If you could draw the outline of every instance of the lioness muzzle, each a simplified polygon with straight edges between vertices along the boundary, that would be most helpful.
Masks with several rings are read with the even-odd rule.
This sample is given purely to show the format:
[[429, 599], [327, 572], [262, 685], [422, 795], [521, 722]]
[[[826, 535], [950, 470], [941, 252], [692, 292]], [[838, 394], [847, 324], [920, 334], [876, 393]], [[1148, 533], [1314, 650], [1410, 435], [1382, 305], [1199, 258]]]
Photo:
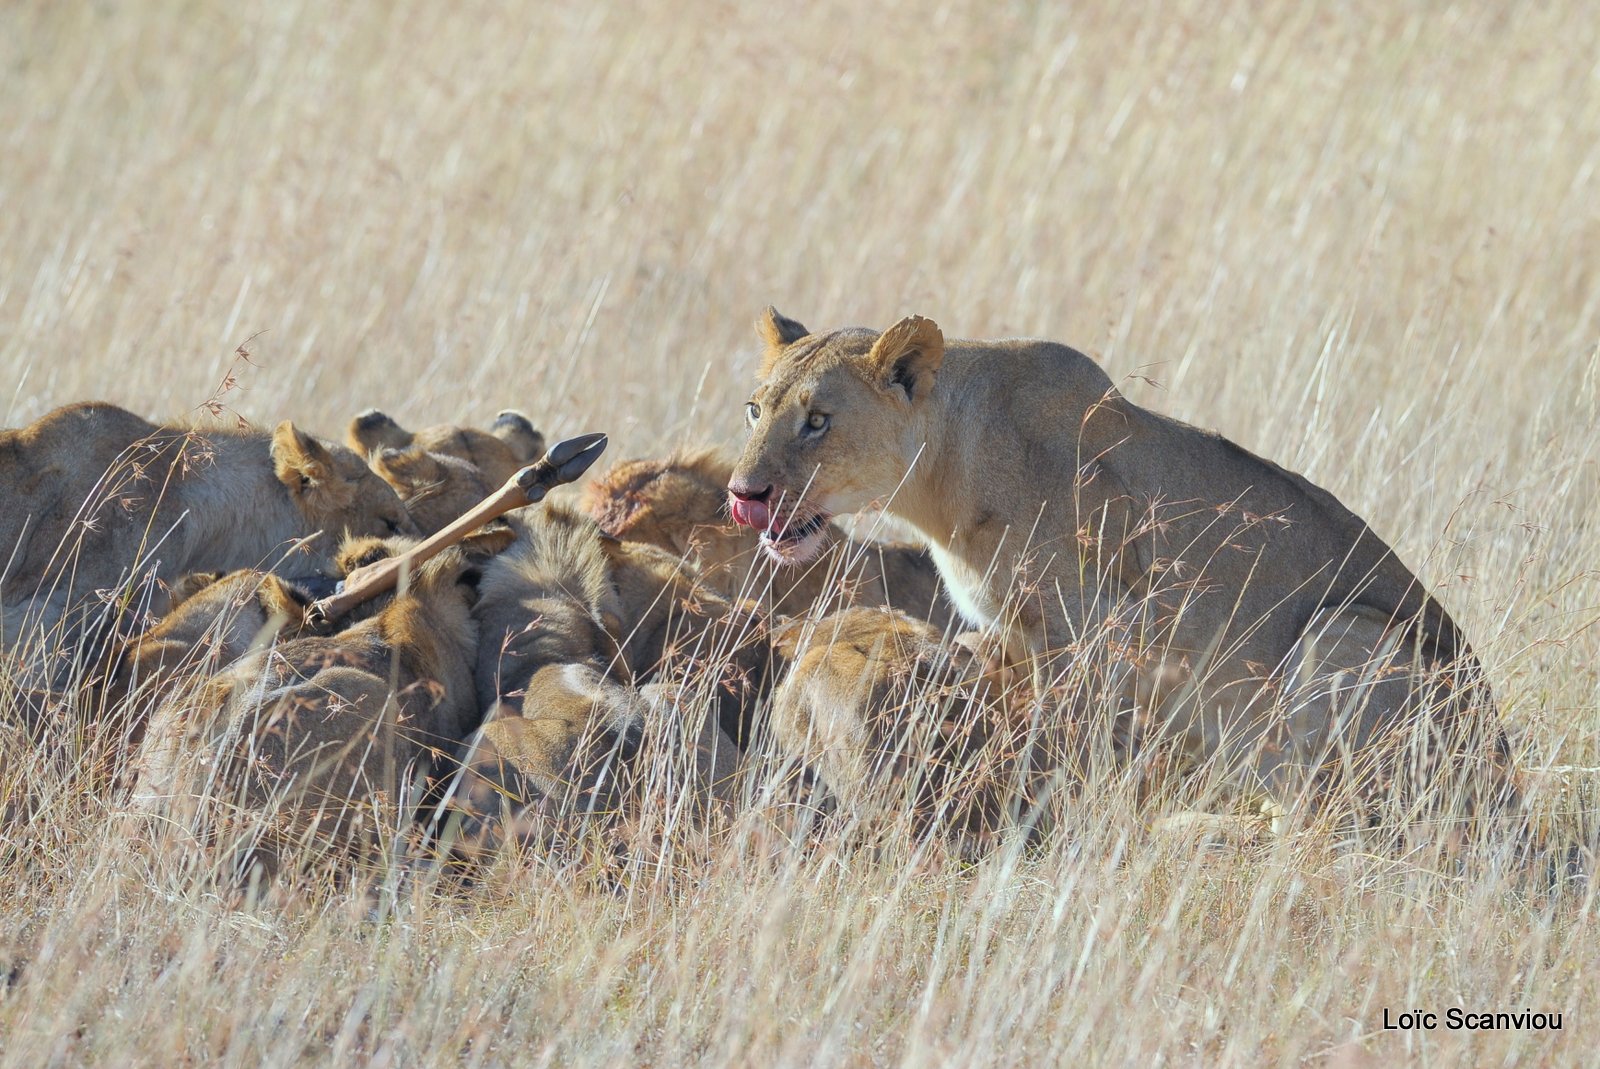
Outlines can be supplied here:
[[604, 451], [609, 441], [605, 433], [589, 433], [558, 442], [540, 459], [516, 472], [503, 486], [453, 522], [403, 554], [359, 568], [346, 577], [339, 591], [314, 603], [307, 611], [307, 620], [315, 624], [331, 623], [369, 599], [396, 587], [402, 574], [414, 573], [424, 562], [510, 510], [542, 501], [550, 489], [579, 479]]

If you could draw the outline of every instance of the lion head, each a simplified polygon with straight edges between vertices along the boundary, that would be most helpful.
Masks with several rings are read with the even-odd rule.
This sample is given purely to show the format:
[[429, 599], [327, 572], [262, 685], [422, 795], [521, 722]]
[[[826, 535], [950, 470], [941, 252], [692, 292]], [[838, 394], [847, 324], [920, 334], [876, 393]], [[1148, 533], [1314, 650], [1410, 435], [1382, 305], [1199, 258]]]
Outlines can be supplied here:
[[935, 322], [910, 315], [882, 333], [864, 329], [848, 329], [815, 335], [770, 307], [756, 325], [767, 346], [760, 368], [760, 384], [745, 407], [751, 434], [729, 482], [730, 508], [735, 522], [762, 530], [762, 547], [781, 563], [800, 564], [812, 560], [825, 548], [832, 516], [861, 510], [888, 500], [905, 479], [926, 438], [927, 405], [944, 353], [944, 338]]
[[351, 450], [322, 441], [296, 428], [291, 421], [283, 421], [274, 429], [270, 450], [274, 471], [310, 529], [349, 535], [417, 535], [419, 530], [394, 490], [369, 468], [365, 461]]
[[404, 448], [384, 447], [369, 456], [369, 465], [398, 494], [423, 535], [430, 535], [442, 529], [490, 494], [494, 490], [481, 471], [469, 462], [447, 454], [430, 452], [415, 444]]

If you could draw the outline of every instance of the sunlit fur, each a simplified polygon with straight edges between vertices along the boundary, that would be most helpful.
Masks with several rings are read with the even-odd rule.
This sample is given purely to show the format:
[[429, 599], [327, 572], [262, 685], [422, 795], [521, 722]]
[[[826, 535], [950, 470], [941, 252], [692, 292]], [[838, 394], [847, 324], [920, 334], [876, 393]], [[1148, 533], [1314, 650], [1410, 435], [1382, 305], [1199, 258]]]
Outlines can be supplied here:
[[1026, 704], [1017, 709], [1013, 686], [1002, 669], [975, 654], [969, 646], [949, 643], [939, 630], [906, 614], [878, 608], [856, 608], [820, 618], [794, 621], [775, 633], [774, 646], [791, 665], [773, 698], [773, 738], [785, 752], [816, 773], [825, 792], [857, 825], [883, 827], [908, 818], [918, 832], [937, 828], [969, 851], [981, 848], [1008, 825], [1008, 817], [1026, 809], [1033, 785]]
[[399, 496], [423, 536], [431, 535], [448, 525], [481, 501], [500, 486], [472, 463], [449, 454], [432, 452], [416, 444], [400, 448], [385, 447], [371, 454], [369, 461], [371, 467]]
[[166, 703], [152, 717], [139, 758], [137, 804], [189, 825], [200, 840], [223, 849], [242, 878], [256, 869], [271, 876], [292, 847], [312, 846], [311, 860], [327, 857], [340, 867], [374, 859], [404, 827], [403, 812], [432, 760], [449, 755], [480, 719], [472, 677], [479, 628], [471, 613], [479, 566], [468, 551], [452, 547], [428, 562], [377, 615], [334, 636], [301, 638], [252, 654], [210, 679], [192, 700]]
[[578, 812], [615, 810], [617, 782], [640, 745], [650, 704], [637, 688], [669, 671], [705, 673], [717, 683], [705, 708], [683, 709], [673, 703], [655, 704], [672, 722], [667, 737], [726, 756], [752, 735], [751, 716], [767, 689], [767, 659], [758, 627], [741, 642], [739, 614], [716, 594], [698, 586], [675, 556], [653, 546], [608, 538], [588, 515], [549, 501], [508, 516], [516, 540], [487, 566], [475, 612], [482, 628], [476, 667], [478, 701], [491, 718], [469, 748], [468, 771], [452, 802], [468, 825], [461, 848], [475, 854], [507, 838], [526, 839], [546, 835], [545, 819]]
[[169, 584], [187, 573], [265, 567], [288, 575], [327, 571], [340, 538], [349, 534], [413, 534], [416, 529], [395, 493], [351, 450], [320, 441], [284, 420], [273, 431], [157, 425], [110, 404], [82, 403], [55, 410], [24, 429], [0, 432], [0, 498], [0, 549], [10, 560], [0, 590], [5, 606], [5, 642], [10, 649], [26, 629], [48, 632], [67, 614], [96, 601], [96, 591], [113, 590], [139, 576]]
[[499, 486], [520, 468], [542, 456], [545, 450], [544, 437], [523, 414], [510, 410], [501, 412], [489, 431], [455, 424], [434, 425], [414, 432], [403, 427], [387, 414], [377, 409], [371, 409], [354, 418], [346, 430], [347, 443], [354, 449], [365, 454], [373, 454], [385, 449], [404, 449], [415, 447], [424, 452], [452, 457], [472, 465], [492, 486]]
[[[767, 346], [753, 400], [760, 412], [729, 486], [760, 488], [834, 514], [880, 505], [924, 534], [955, 604], [974, 625], [995, 629], [1017, 660], [1030, 659], [1036, 673], [1061, 672], [1097, 645], [1126, 702], [1141, 702], [1162, 731], [1194, 760], [1218, 759], [1238, 772], [1240, 788], [1279, 807], [1293, 805], [1330, 766], [1384, 786], [1419, 786], [1442, 768], [1482, 763], [1486, 775], [1469, 795], [1500, 803], [1510, 796], [1506, 743], [1471, 651], [1449, 616], [1375, 533], [1328, 492], [1224, 439], [1126, 401], [1092, 359], [1062, 345], [1041, 341], [950, 341], [928, 318], [910, 316], [883, 332], [854, 329], [814, 333], [769, 309], [758, 325]], [[1427, 762], [1401, 762], [1419, 728]], [[808, 413], [829, 414], [826, 434], [807, 433]], [[1404, 683], [1376, 688], [1361, 680], [1396, 676]], [[1353, 703], [1365, 711], [1359, 719], [1339, 718]]]
[[820, 608], [881, 604], [901, 609], [942, 629], [950, 623], [953, 613], [941, 590], [937, 573], [927, 550], [907, 544], [852, 540], [835, 530], [831, 536], [833, 544], [816, 562], [802, 569], [774, 568], [761, 551], [759, 533], [729, 521], [725, 493], [733, 465], [732, 459], [716, 449], [703, 449], [674, 454], [659, 460], [634, 460], [620, 463], [584, 489], [584, 505], [606, 531], [619, 539], [656, 545], [693, 562], [707, 584], [727, 598], [756, 597], [778, 615], [801, 615]]

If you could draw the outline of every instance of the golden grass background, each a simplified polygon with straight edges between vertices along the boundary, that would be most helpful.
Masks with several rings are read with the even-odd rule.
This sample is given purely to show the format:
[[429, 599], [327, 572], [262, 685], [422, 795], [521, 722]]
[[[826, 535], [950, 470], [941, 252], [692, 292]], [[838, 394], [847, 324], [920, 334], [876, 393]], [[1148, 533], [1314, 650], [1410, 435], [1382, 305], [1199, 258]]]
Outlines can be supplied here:
[[[402, 3], [13, 3], [0, 8], [0, 404], [8, 427], [75, 399], [106, 398], [159, 418], [195, 413], [249, 343], [232, 407], [259, 424], [289, 416], [329, 436], [371, 404], [415, 425], [523, 408], [549, 433], [609, 430], [613, 459], [697, 441], [736, 442], [756, 354], [749, 321], [769, 301], [812, 326], [884, 325], [915, 310], [959, 336], [1046, 335], [1090, 351], [1142, 402], [1221, 431], [1325, 485], [1370, 521], [1438, 591], [1478, 644], [1530, 767], [1600, 765], [1600, 251], [1600, 35], [1587, 5], [1024, 4]], [[4, 832], [0, 1060], [7, 1064], [1025, 1064], [1573, 1064], [1600, 1048], [1600, 948], [1587, 891], [1550, 902], [1491, 872], [1460, 878], [1290, 845], [1207, 855], [1150, 833], [1127, 811], [1087, 806], [1082, 829], [1042, 857], [997, 856], [970, 871], [841, 853], [774, 863], [734, 848], [687, 879], [642, 880], [617, 895], [539, 868], [468, 901], [423, 900], [380, 922], [353, 906], [242, 914], [121, 847], [115, 808], [63, 796], [57, 821]], [[1565, 1010], [1560, 1034], [1381, 1033], [1381, 1010], [1450, 1007]]]

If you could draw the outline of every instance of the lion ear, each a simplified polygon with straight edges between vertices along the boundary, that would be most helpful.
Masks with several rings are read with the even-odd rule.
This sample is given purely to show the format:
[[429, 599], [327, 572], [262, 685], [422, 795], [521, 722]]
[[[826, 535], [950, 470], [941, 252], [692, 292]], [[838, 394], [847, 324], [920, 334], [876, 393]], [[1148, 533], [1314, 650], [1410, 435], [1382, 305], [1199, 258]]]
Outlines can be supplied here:
[[936, 323], [919, 315], [911, 315], [896, 323], [880, 335], [867, 356], [867, 362], [881, 389], [887, 390], [902, 389], [908, 399], [919, 400], [930, 390], [944, 355], [944, 341], [942, 333]]
[[782, 350], [810, 333], [804, 325], [783, 315], [769, 305], [762, 315], [758, 317], [755, 326], [766, 347], [760, 370], [761, 377], [765, 378]]
[[461, 544], [469, 559], [480, 560], [495, 556], [511, 545], [517, 537], [517, 531], [503, 521], [494, 521], [464, 538]]
[[391, 417], [379, 409], [370, 408], [353, 418], [346, 431], [346, 445], [364, 455], [386, 447], [402, 448], [412, 443], [414, 435], [402, 427]]
[[810, 618], [804, 616], [792, 618], [774, 618], [769, 634], [769, 642], [774, 651], [786, 660], [793, 661], [797, 656], [806, 633], [808, 624], [812, 623]]
[[773, 306], [768, 306], [756, 322], [757, 332], [769, 348], [780, 349], [806, 336], [810, 333], [802, 324], [782, 315]]
[[332, 456], [319, 441], [295, 427], [292, 421], [286, 420], [277, 425], [273, 433], [270, 451], [277, 477], [292, 491], [308, 489], [331, 479], [334, 465]]
[[188, 600], [217, 582], [227, 573], [220, 571], [188, 573], [180, 577], [172, 583], [169, 592], [169, 613], [183, 602]]

